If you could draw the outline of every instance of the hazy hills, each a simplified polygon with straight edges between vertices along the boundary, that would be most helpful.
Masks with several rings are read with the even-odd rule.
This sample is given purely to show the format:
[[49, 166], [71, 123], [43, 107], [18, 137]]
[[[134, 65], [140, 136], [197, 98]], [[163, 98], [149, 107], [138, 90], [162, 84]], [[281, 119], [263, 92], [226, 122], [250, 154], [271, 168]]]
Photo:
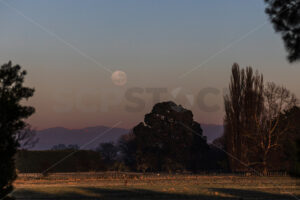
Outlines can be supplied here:
[[[51, 149], [54, 145], [61, 144], [69, 145], [70, 144], [76, 144], [83, 147], [81, 149], [95, 149], [100, 143], [107, 142], [117, 142], [120, 137], [121, 136], [129, 132], [129, 130], [120, 128], [115, 128], [111, 129], [110, 127], [101, 126], [91, 127], [80, 129], [67, 129], [62, 127], [58, 127], [41, 130], [36, 132], [39, 139], [39, 141], [32, 150], [44, 150]], [[215, 139], [221, 136], [223, 132], [223, 125], [208, 125], [204, 124], [200, 126], [202, 126], [204, 135], [207, 136], [207, 141], [210, 143]]]
[[51, 128], [39, 131], [37, 131], [37, 137], [39, 138], [39, 142], [35, 145], [34, 150], [42, 150], [51, 149], [54, 145], [61, 144], [69, 145], [70, 144], [76, 144], [80, 146], [84, 145], [82, 149], [93, 149], [97, 147], [101, 143], [106, 142], [117, 141], [119, 137], [129, 132], [127, 129], [115, 128], [111, 129], [110, 127], [100, 126], [91, 127], [80, 129], [68, 129], [61, 127]]

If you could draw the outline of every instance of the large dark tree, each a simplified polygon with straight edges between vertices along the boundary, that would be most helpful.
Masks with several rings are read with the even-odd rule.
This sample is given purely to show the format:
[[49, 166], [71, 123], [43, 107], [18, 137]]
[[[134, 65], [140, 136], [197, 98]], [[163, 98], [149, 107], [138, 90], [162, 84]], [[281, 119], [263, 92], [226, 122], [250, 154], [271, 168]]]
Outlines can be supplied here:
[[226, 151], [230, 154], [229, 159], [229, 164], [232, 171], [236, 171], [245, 170], [245, 164], [251, 162], [249, 161], [251, 149], [256, 145], [252, 145], [256, 142], [253, 138], [253, 133], [255, 133], [255, 121], [260, 118], [263, 105], [263, 76], [258, 74], [259, 73], [254, 74], [252, 68], [240, 69], [237, 63], [232, 66], [232, 73], [229, 88], [229, 94], [225, 96], [224, 101], [226, 114], [224, 123], [225, 127], [225, 131], [224, 138]]
[[289, 91], [289, 90], [282, 86], [278, 86], [274, 83], [267, 83], [264, 89], [264, 105], [261, 110], [261, 116], [256, 122], [256, 134], [254, 134], [258, 145], [257, 144], [258, 153], [260, 160], [256, 160], [255, 164], [261, 165], [264, 173], [267, 173], [268, 169], [274, 169], [270, 161], [276, 151], [282, 151], [281, 140], [287, 135], [290, 130], [292, 130], [294, 125], [292, 121], [288, 120], [285, 120], [284, 113], [292, 108], [297, 105], [297, 100], [294, 94]]
[[28, 126], [24, 120], [30, 116], [34, 113], [34, 108], [32, 107], [22, 105], [20, 101], [25, 100], [33, 96], [34, 89], [28, 88], [23, 86], [24, 79], [27, 71], [23, 71], [19, 65], [13, 66], [11, 62], [2, 65], [0, 69], [0, 162], [0, 199], [5, 197], [14, 189], [12, 184], [16, 177], [16, 174], [14, 157], [19, 146], [19, 141], [18, 136], [19, 132], [26, 128]]
[[274, 26], [275, 30], [281, 34], [285, 44], [285, 46], [288, 52], [288, 58], [290, 62], [293, 62], [300, 59], [300, 0], [264, 0], [267, 4], [266, 13], [269, 15], [270, 19]]
[[133, 130], [136, 152], [136, 162], [138, 170], [147, 171], [171, 171], [188, 169], [192, 170], [196, 170], [207, 165], [204, 161], [208, 146], [206, 142], [206, 138], [202, 136], [202, 130], [200, 124], [194, 121], [192, 112], [183, 108], [183, 107], [172, 102], [163, 102], [155, 105], [150, 113], [145, 115], [144, 124], [143, 122], [137, 125]]
[[233, 64], [231, 82], [229, 88], [229, 94], [225, 96], [225, 108], [226, 112], [225, 121], [225, 143], [226, 149], [230, 156], [229, 162], [232, 171], [243, 171], [253, 167], [263, 171], [263, 173], [267, 173], [268, 169], [276, 169], [276, 166], [272, 166], [271, 161], [274, 157], [276, 151], [280, 151], [282, 147], [281, 141], [289, 131], [293, 129], [293, 124], [290, 120], [286, 120], [284, 116], [285, 111], [289, 110], [297, 104], [297, 100], [294, 94], [282, 86], [278, 86], [273, 83], [268, 83], [264, 85], [262, 76], [257, 73], [254, 75], [251, 67], [241, 70], [237, 64]]

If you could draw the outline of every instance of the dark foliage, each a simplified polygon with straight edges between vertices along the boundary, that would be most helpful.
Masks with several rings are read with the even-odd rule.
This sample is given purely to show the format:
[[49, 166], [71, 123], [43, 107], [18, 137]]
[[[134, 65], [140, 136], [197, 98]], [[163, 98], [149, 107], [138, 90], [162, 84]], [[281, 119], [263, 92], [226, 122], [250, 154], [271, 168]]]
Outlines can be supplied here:
[[210, 146], [209, 154], [208, 158], [211, 158], [206, 162], [209, 162], [210, 169], [213, 171], [228, 172], [230, 172], [228, 160], [228, 156], [224, 145], [225, 144], [225, 140], [224, 135], [219, 138], [215, 139]]
[[273, 23], [274, 27], [277, 32], [281, 33], [284, 42], [288, 53], [288, 61], [293, 62], [300, 59], [300, 0], [264, 0], [267, 4], [266, 12], [269, 16], [272, 23]]
[[151, 113], [145, 115], [144, 123], [139, 124], [133, 128], [132, 135], [127, 144], [123, 141], [121, 149], [122, 149], [125, 155], [129, 155], [130, 159], [126, 162], [136, 162], [135, 165], [138, 171], [162, 171], [191, 170], [195, 171], [206, 167], [206, 154], [209, 148], [206, 142], [206, 138], [202, 134], [202, 130], [200, 124], [194, 121], [192, 112], [181, 107], [172, 102], [162, 102], [164, 103], [159, 103], [154, 106]]
[[36, 131], [33, 129], [31, 127], [28, 123], [27, 125], [23, 130], [18, 132], [16, 135], [16, 139], [19, 143], [20, 145], [19, 149], [28, 149], [32, 148], [39, 142], [39, 138], [36, 138]]
[[230, 169], [233, 171], [244, 171], [245, 167], [242, 163], [247, 163], [251, 162], [250, 158], [256, 150], [253, 150], [256, 141], [253, 138], [253, 133], [257, 132], [255, 128], [256, 126], [255, 122], [261, 114], [261, 112], [263, 105], [263, 79], [262, 75], [254, 74], [251, 67], [246, 68], [246, 70], [240, 69], [239, 65], [235, 63], [232, 68], [232, 73], [229, 88], [229, 94], [224, 97], [225, 111], [226, 113], [224, 123], [225, 128], [224, 139], [224, 146], [227, 152], [232, 155], [229, 159]]
[[292, 175], [300, 176], [300, 108], [295, 106], [291, 109], [285, 112], [283, 115], [284, 120], [282, 121], [283, 127], [285, 123], [290, 123], [293, 125], [292, 127], [281, 141], [282, 150], [283, 150], [281, 153], [284, 158], [287, 162], [287, 164], [286, 169], [290, 171]]
[[0, 162], [0, 199], [6, 196], [14, 189], [12, 184], [16, 177], [15, 163], [14, 158], [18, 147], [20, 146], [18, 137], [18, 133], [27, 127], [27, 123], [22, 121], [30, 116], [34, 113], [34, 108], [27, 106], [22, 106], [20, 102], [33, 96], [34, 90], [23, 86], [24, 79], [27, 71], [22, 71], [20, 65], [12, 66], [11, 61], [9, 63], [2, 65], [0, 69]]
[[234, 64], [232, 68], [232, 72], [231, 81], [229, 87], [229, 94], [225, 96], [225, 108], [226, 114], [224, 123], [225, 127], [224, 139], [226, 151], [231, 155], [229, 159], [230, 169], [235, 172], [255, 169], [265, 174], [269, 171], [288, 169], [285, 167], [288, 163], [284, 161], [286, 157], [281, 153], [284, 152], [283, 142], [288, 133], [294, 129], [295, 121], [284, 113], [297, 105], [297, 100], [294, 94], [284, 87], [271, 83], [264, 85], [262, 75], [256, 73], [255, 76], [251, 67], [247, 67], [246, 70], [240, 69], [238, 65]]
[[105, 165], [105, 169], [109, 171], [124, 171], [128, 169], [128, 168], [121, 159], [119, 155], [120, 151], [119, 153], [120, 149], [119, 146], [111, 142], [107, 142], [105, 143], [101, 143], [96, 150], [96, 151], [100, 153], [103, 159], [103, 161]]
[[73, 155], [69, 157], [62, 162], [57, 165], [49, 170], [50, 173], [59, 172], [81, 172], [98, 171], [102, 171], [105, 169], [103, 160], [100, 153], [94, 151], [86, 150], [79, 150], [75, 152], [71, 149], [64, 150], [60, 150], [38, 151], [34, 151], [22, 150], [18, 151], [16, 158], [16, 166], [20, 173], [42, 173], [50, 167], [62, 159], [71, 154]]
[[120, 151], [122, 154], [122, 159], [127, 167], [131, 170], [133, 171], [137, 168], [136, 163], [136, 154], [137, 146], [135, 138], [135, 135], [131, 132], [128, 134], [124, 135], [120, 138], [118, 146], [119, 146]]
[[118, 149], [113, 143], [109, 142], [107, 143], [101, 143], [97, 149], [95, 150], [98, 152], [100, 152], [105, 161], [110, 162], [114, 161], [114, 159], [115, 161], [117, 156], [118, 150]]

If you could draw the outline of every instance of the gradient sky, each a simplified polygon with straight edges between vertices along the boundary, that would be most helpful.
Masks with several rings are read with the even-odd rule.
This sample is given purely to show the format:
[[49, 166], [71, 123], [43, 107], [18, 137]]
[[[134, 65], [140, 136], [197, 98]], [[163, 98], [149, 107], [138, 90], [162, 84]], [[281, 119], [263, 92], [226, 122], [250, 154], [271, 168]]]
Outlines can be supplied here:
[[[0, 64], [10, 60], [24, 67], [29, 72], [25, 85], [36, 88], [35, 97], [27, 103], [36, 107], [37, 113], [28, 120], [37, 129], [61, 126], [69, 128], [76, 128], [99, 125], [112, 126], [121, 121], [120, 127], [130, 128], [143, 119], [144, 114], [150, 111], [154, 103], [149, 88], [164, 88], [168, 92], [161, 95], [161, 100], [172, 100], [192, 110], [196, 120], [202, 123], [222, 124], [223, 118], [223, 90], [228, 86], [231, 66], [235, 61], [243, 67], [251, 66], [264, 74], [266, 81], [272, 81], [284, 85], [300, 98], [299, 81], [300, 63], [291, 64], [286, 61], [286, 55], [280, 35], [274, 33], [272, 26], [267, 20], [263, 0], [152, 0], [117, 0], [113, 1], [91, 0], [84, 1], [64, 0], [32, 0], [23, 1], [7, 0], [0, 4]], [[204, 99], [205, 106], [218, 105], [217, 110], [209, 110], [195, 103], [191, 106], [186, 96], [195, 97], [212, 87], [220, 93], [207, 94]], [[115, 86], [110, 79], [111, 72], [120, 69], [128, 75], [128, 82], [124, 87]], [[138, 106], [125, 96], [131, 88], [138, 87], [141, 93], [133, 94], [146, 105], [136, 110], [128, 108]], [[175, 98], [173, 93], [177, 88], [181, 88], [179, 95]], [[195, 70], [183, 77], [182, 75], [200, 65], [199, 69]]]

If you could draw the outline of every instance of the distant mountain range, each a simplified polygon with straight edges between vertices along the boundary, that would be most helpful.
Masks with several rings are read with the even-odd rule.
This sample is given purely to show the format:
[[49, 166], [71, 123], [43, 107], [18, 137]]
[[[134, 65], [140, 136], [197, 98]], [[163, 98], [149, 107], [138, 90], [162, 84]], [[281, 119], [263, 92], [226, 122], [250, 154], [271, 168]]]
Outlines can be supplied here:
[[201, 124], [201, 126], [203, 130], [203, 135], [207, 137], [207, 142], [210, 143], [211, 143], [216, 139], [222, 136], [224, 131], [224, 126], [222, 125], [206, 124]]
[[76, 144], [80, 146], [83, 146], [82, 149], [95, 149], [100, 143], [109, 142], [114, 142], [118, 140], [121, 136], [128, 133], [128, 129], [117, 128], [113, 128], [102, 126], [97, 126], [95, 127], [91, 127], [80, 129], [68, 129], [61, 127], [56, 127], [38, 131], [36, 136], [39, 140], [32, 150], [44, 150], [51, 149], [54, 145], [61, 144], [69, 145], [70, 144]]
[[[81, 129], [67, 129], [62, 127], [58, 127], [46, 129], [38, 131], [36, 136], [40, 141], [30, 150], [47, 150], [51, 149], [54, 145], [61, 144], [69, 145], [70, 144], [75, 144], [79, 145], [83, 149], [95, 149], [100, 143], [109, 142], [117, 142], [121, 136], [128, 133], [130, 131], [127, 129], [117, 128], [113, 128], [102, 126], [98, 126], [94, 127], [90, 127]], [[207, 141], [210, 143], [215, 139], [219, 137], [223, 134], [223, 125], [212, 125], [202, 124], [203, 132], [204, 135], [207, 136]]]

